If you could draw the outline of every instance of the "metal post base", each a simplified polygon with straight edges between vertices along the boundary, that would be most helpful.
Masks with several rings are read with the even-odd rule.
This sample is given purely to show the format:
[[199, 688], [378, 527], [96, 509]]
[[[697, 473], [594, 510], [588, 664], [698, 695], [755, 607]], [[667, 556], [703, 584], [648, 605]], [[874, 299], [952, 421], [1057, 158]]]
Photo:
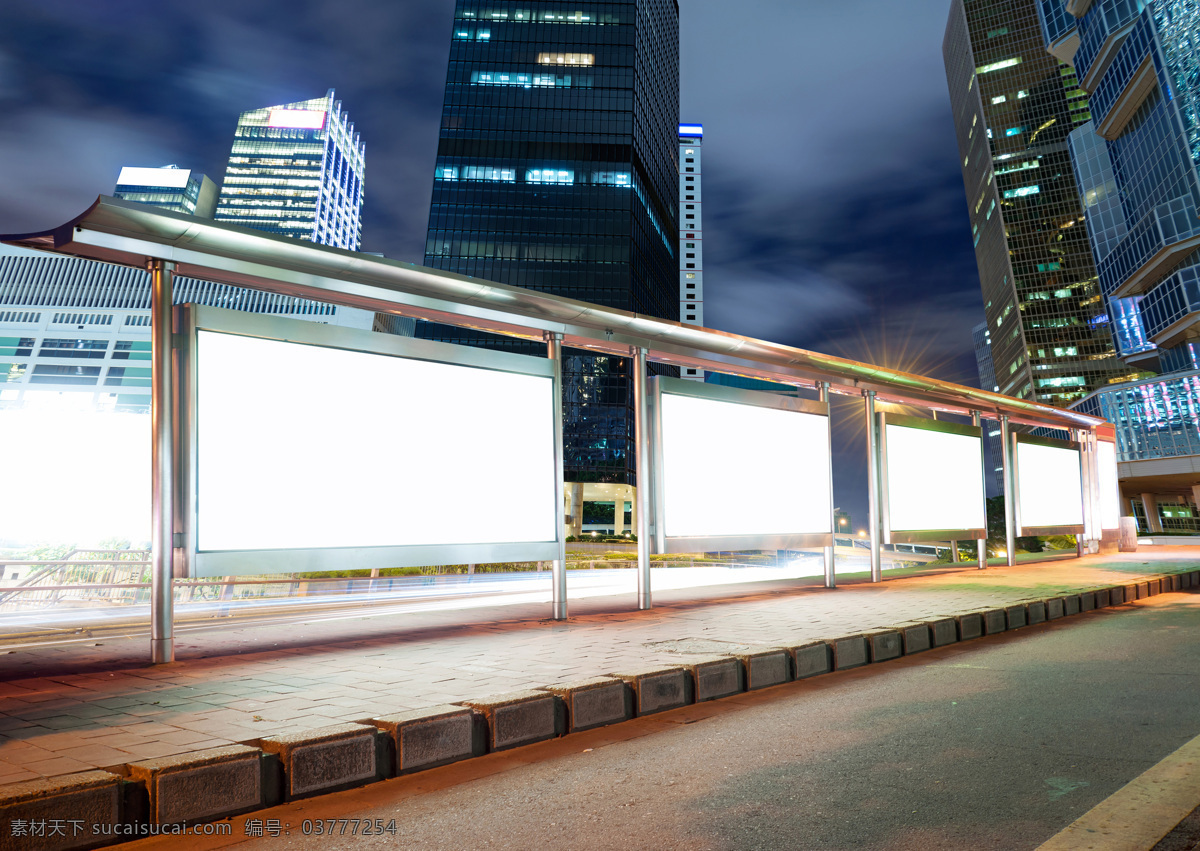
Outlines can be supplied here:
[[173, 638], [166, 638], [162, 639], [151, 639], [151, 658], [152, 664], [167, 664], [175, 661], [174, 652]]
[[552, 580], [553, 584], [552, 607], [552, 620], [566, 620], [568, 616], [568, 609], [566, 597], [565, 578], [565, 562], [555, 559], [552, 563]]
[[824, 547], [824, 584], [826, 588], [836, 588], [835, 567], [835, 556], [834, 547]]
[[638, 610], [648, 610], [652, 608], [651, 597], [649, 593], [643, 593], [639, 592], [638, 597]]

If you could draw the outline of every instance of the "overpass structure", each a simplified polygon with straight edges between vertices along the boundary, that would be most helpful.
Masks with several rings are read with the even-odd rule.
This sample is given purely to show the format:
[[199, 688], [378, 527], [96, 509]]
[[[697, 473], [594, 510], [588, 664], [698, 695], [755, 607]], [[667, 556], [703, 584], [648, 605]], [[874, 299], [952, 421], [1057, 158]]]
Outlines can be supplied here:
[[[986, 566], [982, 421], [997, 420], [1003, 433], [1008, 557], [1011, 564], [1018, 534], [1076, 533], [1082, 553], [1116, 537], [1116, 466], [1111, 425], [1095, 416], [766, 341], [645, 316], [102, 197], [82, 215], [46, 232], [0, 236], [3, 243], [150, 270], [152, 292], [152, 659], [173, 660], [173, 578], [527, 559], [553, 561], [553, 617], [567, 615], [562, 444], [562, 350], [564, 346], [632, 360], [637, 462], [638, 606], [651, 607], [650, 553], [712, 549], [825, 547], [825, 584], [833, 587], [833, 512], [829, 404], [831, 395], [861, 397], [867, 429], [872, 579], [880, 581], [882, 544], [979, 539], [980, 567]], [[545, 342], [543, 359], [199, 306], [171, 308], [175, 275]], [[438, 523], [457, 512], [455, 492], [438, 482], [458, 482], [497, 455], [508, 456], [519, 514], [502, 529], [464, 529]], [[346, 470], [333, 492], [296, 494], [285, 464], [272, 466], [271, 440], [288, 438], [377, 460], [378, 470]], [[299, 414], [285, 391], [300, 370], [310, 377], [335, 360], [341, 377], [370, 373], [377, 382], [334, 388], [340, 418]], [[805, 399], [647, 375], [649, 363], [722, 372], [791, 385], [812, 393]], [[422, 502], [388, 503], [394, 496], [371, 483], [395, 470], [398, 441], [407, 441], [423, 489]], [[715, 515], [695, 496], [698, 485], [720, 477], [725, 492], [737, 492], [740, 513]], [[380, 380], [406, 396], [415, 414], [377, 428]], [[451, 427], [466, 417], [504, 435], [503, 453], [489, 447]], [[1015, 425], [1067, 431], [1068, 442], [1016, 434]], [[930, 417], [902, 416], [876, 410], [881, 402], [929, 409]], [[230, 362], [263, 365], [240, 377], [221, 370]]]

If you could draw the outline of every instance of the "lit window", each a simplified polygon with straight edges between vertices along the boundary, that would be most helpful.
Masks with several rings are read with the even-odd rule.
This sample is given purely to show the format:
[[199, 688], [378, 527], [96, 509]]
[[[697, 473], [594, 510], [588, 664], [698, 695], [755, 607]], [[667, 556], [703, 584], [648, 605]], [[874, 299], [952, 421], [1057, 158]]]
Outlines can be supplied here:
[[441, 167], [436, 170], [436, 179], [441, 180], [458, 180], [458, 167]]
[[1040, 187], [1037, 185], [1033, 185], [1005, 191], [1003, 196], [1007, 199], [1015, 198], [1040, 193]]
[[1017, 95], [1018, 99], [1024, 98], [1028, 96], [1028, 92], [1025, 90], [1019, 90]]
[[1003, 60], [983, 66], [977, 67], [976, 72], [980, 74], [988, 73], [997, 70], [1014, 66], [1021, 63], [1021, 57], [1013, 57], [1008, 59]]
[[620, 172], [592, 172], [592, 182], [594, 183], [627, 187], [632, 186], [630, 173]]
[[481, 180], [511, 182], [515, 182], [515, 169], [474, 166], [463, 167], [462, 178], [468, 180]]
[[552, 169], [531, 169], [526, 172], [526, 181], [532, 183], [543, 183], [572, 184], [574, 181], [574, 174], [573, 170]]
[[991, 102], [993, 105], [1003, 103], [1007, 101], [1006, 95], [999, 95], [991, 99]]
[[490, 30], [481, 29], [476, 32], [476, 40], [490, 40]]
[[594, 64], [594, 54], [574, 53], [540, 53], [538, 56], [538, 64], [547, 65], [561, 64], [576, 65], [583, 65], [590, 66]]

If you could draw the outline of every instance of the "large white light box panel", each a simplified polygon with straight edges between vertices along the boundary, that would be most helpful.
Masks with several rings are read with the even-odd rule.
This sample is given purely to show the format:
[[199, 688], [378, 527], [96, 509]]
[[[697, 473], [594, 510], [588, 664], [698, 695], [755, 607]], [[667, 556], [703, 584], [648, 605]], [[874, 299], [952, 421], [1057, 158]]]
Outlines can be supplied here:
[[[767, 402], [769, 406], [702, 397], [704, 387], [673, 393], [670, 388], [695, 383], [657, 378], [655, 402], [659, 429], [657, 451], [660, 461], [662, 494], [658, 502], [668, 551], [709, 543], [718, 538], [758, 538], [760, 547], [771, 548], [770, 538], [831, 534], [829, 423], [828, 415], [787, 408], [819, 405], [773, 394], [734, 390], [723, 395]], [[710, 388], [710, 392], [721, 393], [732, 388]], [[754, 544], [743, 540], [737, 545], [750, 547]]]
[[[0, 471], [0, 540], [17, 547], [45, 544], [95, 547], [104, 542], [127, 540], [134, 548], [149, 546], [151, 534], [151, 435], [149, 414], [108, 412], [81, 405], [51, 405], [0, 410], [0, 447], [4, 447]], [[69, 401], [90, 399], [91, 393], [62, 394]]]
[[1100, 510], [1101, 528], [1109, 530], [1119, 529], [1120, 513], [1120, 499], [1116, 443], [1101, 440], [1097, 442], [1097, 459], [1099, 471], [1098, 482], [1100, 501]]
[[1084, 521], [1080, 453], [1077, 444], [1033, 438], [1015, 434], [1016, 442], [1015, 450], [1017, 471], [1019, 534], [1054, 534], [1067, 527], [1077, 527], [1081, 532]]
[[196, 550], [200, 552], [385, 547], [426, 547], [556, 541], [553, 380], [549, 377], [204, 330], [198, 330], [195, 351]]
[[965, 538], [976, 538], [986, 530], [985, 489], [981, 449], [981, 430], [977, 427], [885, 414], [881, 418], [885, 456], [885, 517], [888, 543], [924, 540], [948, 540], [944, 533], [958, 532]]

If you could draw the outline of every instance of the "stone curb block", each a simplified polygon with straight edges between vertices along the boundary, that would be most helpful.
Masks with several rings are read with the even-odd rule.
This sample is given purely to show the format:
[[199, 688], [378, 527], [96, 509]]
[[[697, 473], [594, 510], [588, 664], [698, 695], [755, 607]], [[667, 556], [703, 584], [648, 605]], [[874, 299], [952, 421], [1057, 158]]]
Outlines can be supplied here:
[[1169, 591], [1176, 592], [1181, 590], [1181, 579], [1178, 574], [1174, 574], [1162, 580], [1166, 583], [1169, 583]]
[[1091, 611], [1097, 608], [1096, 597], [1096, 592], [1092, 591], [1080, 593], [1080, 611], [1083, 612]]
[[968, 613], [955, 618], [958, 629], [958, 640], [965, 641], [981, 637], [983, 633], [983, 618], [981, 614], [977, 613]]
[[[106, 771], [95, 770], [10, 784], [0, 787], [0, 849], [18, 851], [52, 851], [92, 847], [113, 842], [121, 837], [93, 835], [92, 825], [119, 825], [122, 821], [122, 777]], [[29, 821], [69, 820], [63, 829], [63, 835], [15, 836], [12, 829], [14, 819]], [[83, 823], [78, 836], [73, 822]]]
[[835, 639], [829, 642], [832, 654], [834, 670], [845, 670], [866, 665], [869, 661], [868, 657], [867, 640], [862, 634]]
[[1063, 597], [1064, 607], [1064, 616], [1073, 616], [1079, 614], [1081, 607], [1081, 602], [1080, 595], [1076, 594]]
[[264, 802], [262, 753], [258, 748], [242, 745], [232, 745], [161, 758], [134, 762], [127, 765], [130, 777], [144, 783], [149, 795], [150, 822], [160, 824], [190, 823], [233, 815], [259, 808]]
[[1149, 596], [1155, 596], [1161, 594], [1163, 591], [1161, 579], [1156, 578], [1148, 581]]
[[903, 647], [903, 655], [911, 655], [929, 650], [932, 646], [931, 630], [929, 625], [925, 623], [899, 626]]
[[393, 772], [398, 776], [455, 762], [469, 757], [483, 754], [486, 750], [485, 736], [476, 734], [472, 709], [463, 706], [445, 704], [422, 709], [374, 718], [369, 722], [390, 736], [394, 754]]
[[1059, 597], [1054, 598], [1050, 598], [1045, 601], [1046, 607], [1047, 620], [1052, 620], [1064, 617], [1064, 611], [1063, 598]]
[[832, 668], [831, 650], [829, 644], [823, 641], [818, 641], [789, 648], [793, 661], [794, 678], [798, 680], [830, 672]]
[[727, 696], [745, 691], [745, 682], [743, 666], [739, 659], [729, 656], [717, 656], [686, 661], [683, 666], [691, 674], [694, 686], [695, 702], [702, 702]]
[[266, 753], [277, 755], [282, 766], [284, 800], [293, 800], [324, 792], [348, 788], [383, 778], [382, 761], [377, 758], [377, 728], [363, 724], [347, 723], [290, 734], [259, 739], [256, 744]]
[[1190, 578], [1190, 587], [1197, 587], [1200, 583], [1200, 571], [1193, 571], [1188, 574]]
[[566, 713], [565, 732], [574, 732], [612, 724], [627, 720], [633, 716], [633, 707], [625, 681], [616, 677], [597, 677], [576, 682], [543, 687], [539, 689], [557, 695], [563, 703]]
[[876, 663], [898, 658], [903, 654], [903, 643], [900, 631], [892, 629], [893, 630], [878, 630], [867, 633], [863, 636], [867, 641], [871, 663]]
[[1129, 583], [1124, 586], [1124, 603], [1130, 603], [1139, 599], [1139, 589], [1137, 583]]
[[749, 691], [789, 682], [793, 679], [792, 672], [792, 656], [786, 648], [764, 648], [764, 649], [745, 654], [733, 654], [743, 665], [747, 692]]
[[1106, 608], [1112, 605], [1112, 597], [1111, 593], [1112, 589], [1108, 588], [1102, 588], [1095, 591], [1096, 607], [1099, 608]]
[[536, 690], [522, 690], [475, 700], [462, 701], [460, 705], [469, 707], [474, 711], [476, 724], [486, 724], [486, 738], [488, 750], [494, 752], [553, 738], [561, 734], [557, 708], [558, 698], [553, 694]]
[[1149, 582], [1144, 581], [1136, 583], [1137, 595], [1137, 599], [1147, 599], [1150, 595], [1150, 591]]
[[942, 618], [929, 623], [933, 646], [938, 647], [956, 643], [959, 639], [957, 621], [952, 618]]
[[1004, 611], [1007, 623], [1007, 629], [1011, 630], [1021, 628], [1027, 625], [1027, 611], [1026, 606], [1021, 604], [1006, 607]]
[[1006, 613], [1004, 608], [998, 609], [987, 609], [980, 611], [983, 622], [983, 635], [989, 635], [997, 634], [1006, 630]]
[[624, 681], [632, 693], [634, 714], [638, 717], [690, 704], [695, 702], [694, 689], [689, 672], [680, 667], [649, 668], [648, 669], [626, 673], [615, 673], [611, 675]]
[[1045, 601], [1034, 601], [1026, 604], [1027, 618], [1027, 624], [1032, 625], [1047, 622]]

